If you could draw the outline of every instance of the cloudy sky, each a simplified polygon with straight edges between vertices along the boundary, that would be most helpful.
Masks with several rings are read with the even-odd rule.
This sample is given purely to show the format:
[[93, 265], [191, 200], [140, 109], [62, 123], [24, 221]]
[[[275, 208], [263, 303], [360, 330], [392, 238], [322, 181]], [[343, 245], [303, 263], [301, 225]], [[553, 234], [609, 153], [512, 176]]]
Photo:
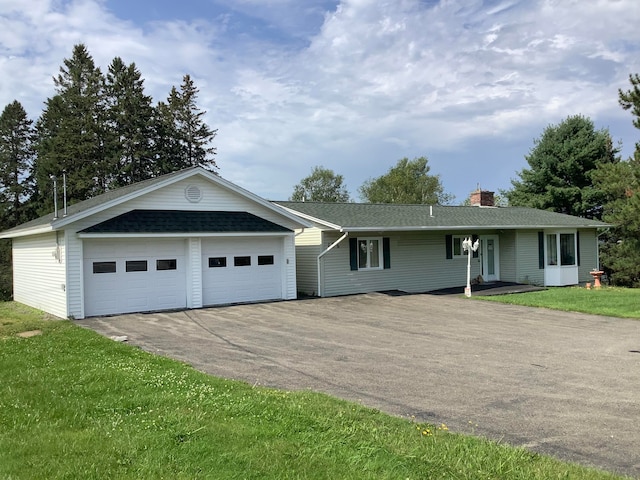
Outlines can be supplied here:
[[147, 91], [156, 101], [165, 99], [172, 85], [180, 85], [183, 74], [190, 74], [200, 89], [200, 106], [207, 111], [206, 122], [219, 131], [215, 143], [221, 176], [269, 199], [288, 199], [296, 183], [319, 164], [342, 174], [353, 197], [364, 180], [383, 174], [401, 158], [428, 157], [432, 173], [440, 175], [444, 187], [460, 204], [477, 185], [490, 190], [506, 189], [526, 163], [524, 158], [547, 125], [558, 123], [570, 115], [580, 114], [592, 118], [597, 128], [608, 128], [614, 140], [622, 142], [623, 156], [629, 156], [640, 134], [631, 124], [632, 116], [617, 105], [617, 89], [629, 87], [628, 74], [640, 72], [640, 5], [637, 0], [340, 0], [0, 0], [0, 109], [17, 98], [34, 120], [40, 115], [44, 101], [55, 93], [52, 78], [77, 43], [84, 43], [103, 72], [116, 55], [136, 64], [144, 76]]

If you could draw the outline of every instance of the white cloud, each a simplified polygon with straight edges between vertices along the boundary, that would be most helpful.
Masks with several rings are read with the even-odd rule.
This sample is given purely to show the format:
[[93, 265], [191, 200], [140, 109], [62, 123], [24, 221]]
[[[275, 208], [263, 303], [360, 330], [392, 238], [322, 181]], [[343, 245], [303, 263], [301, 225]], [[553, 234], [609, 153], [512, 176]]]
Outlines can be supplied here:
[[[318, 163], [344, 174], [353, 192], [369, 176], [381, 174], [402, 156], [429, 156], [433, 173], [441, 173], [446, 189], [457, 192], [459, 201], [479, 181], [488, 188], [508, 188], [508, 178], [523, 167], [524, 156], [544, 127], [578, 112], [607, 122], [615, 139], [617, 126], [631, 122], [631, 117], [617, 105], [617, 88], [626, 88], [628, 74], [639, 72], [640, 13], [635, 0], [605, 1], [542, 1], [467, 2], [463, 7], [451, 0], [428, 4], [415, 0], [388, 2], [377, 0], [316, 0], [305, 2], [290, 0], [216, 2], [216, 14], [192, 12], [191, 19], [138, 22], [123, 19], [109, 1], [85, 0], [56, 2], [0, 0], [0, 68], [3, 73], [0, 104], [18, 98], [35, 118], [45, 99], [54, 93], [51, 79], [76, 42], [84, 42], [103, 71], [115, 55], [137, 63], [149, 92], [158, 101], [188, 73], [196, 80], [209, 125], [220, 130], [216, 141], [222, 175], [268, 197], [283, 198], [289, 195], [293, 185]], [[636, 138], [624, 139], [629, 152]], [[460, 174], [468, 169], [474, 178]], [[619, 127], [627, 138], [630, 130]], [[479, 156], [484, 169], [477, 168]]]

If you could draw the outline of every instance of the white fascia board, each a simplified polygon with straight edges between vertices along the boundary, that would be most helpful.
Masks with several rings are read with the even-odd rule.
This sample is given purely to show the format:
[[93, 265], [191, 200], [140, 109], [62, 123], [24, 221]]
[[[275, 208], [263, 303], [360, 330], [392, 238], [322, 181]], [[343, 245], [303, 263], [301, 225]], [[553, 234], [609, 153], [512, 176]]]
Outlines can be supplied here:
[[557, 225], [487, 225], [453, 226], [420, 226], [398, 227], [346, 227], [340, 228], [340, 232], [378, 232], [382, 231], [397, 232], [434, 231], [453, 231], [458, 230], [462, 231], [469, 230], [522, 230], [557, 229], [561, 228], [568, 229], [595, 228], [606, 228], [609, 226], [595, 225], [578, 225], [574, 226], [563, 224]]
[[[312, 216], [284, 206], [278, 206], [281, 208], [291, 213], [297, 217], [328, 227], [334, 230], [342, 231], [343, 227]], [[309, 224], [305, 227], [310, 228], [315, 225]]]
[[46, 225], [14, 231], [10, 233], [0, 234], [0, 239], [8, 239], [47, 233], [54, 231], [50, 223]]
[[283, 237], [295, 235], [293, 231], [289, 232], [209, 232], [157, 233], [78, 233], [77, 237], [83, 239], [88, 239], [95, 238], [99, 239], [112, 238], [146, 238], [150, 239], [157, 238], [193, 238], [216, 237]]

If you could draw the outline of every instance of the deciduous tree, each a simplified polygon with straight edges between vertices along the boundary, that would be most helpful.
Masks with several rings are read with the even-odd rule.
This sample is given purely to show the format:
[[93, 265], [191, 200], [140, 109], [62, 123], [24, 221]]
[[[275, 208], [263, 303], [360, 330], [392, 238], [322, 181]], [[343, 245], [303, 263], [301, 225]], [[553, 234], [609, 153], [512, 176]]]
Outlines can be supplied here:
[[310, 175], [304, 178], [295, 186], [290, 200], [295, 201], [335, 202], [348, 202], [350, 197], [342, 175], [336, 174], [333, 170], [325, 168], [321, 166], [315, 166]]
[[435, 204], [448, 204], [453, 200], [453, 196], [444, 192], [439, 175], [429, 175], [430, 168], [426, 156], [411, 160], [404, 158], [399, 160], [395, 166], [391, 167], [387, 173], [379, 177], [367, 180], [359, 189], [360, 196], [363, 201], [371, 203]]

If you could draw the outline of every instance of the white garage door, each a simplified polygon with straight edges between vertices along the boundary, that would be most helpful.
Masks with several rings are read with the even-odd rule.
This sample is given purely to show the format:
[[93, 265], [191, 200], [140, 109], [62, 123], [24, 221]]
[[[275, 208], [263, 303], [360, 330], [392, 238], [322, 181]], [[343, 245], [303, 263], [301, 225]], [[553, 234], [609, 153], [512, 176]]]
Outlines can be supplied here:
[[185, 244], [184, 240], [168, 239], [129, 239], [97, 240], [89, 239], [84, 241], [84, 277], [85, 315], [89, 316], [168, 309], [186, 307]]
[[203, 287], [203, 305], [210, 305], [278, 299], [282, 299], [283, 242], [281, 238], [258, 238], [254, 239], [203, 239], [202, 247]]

